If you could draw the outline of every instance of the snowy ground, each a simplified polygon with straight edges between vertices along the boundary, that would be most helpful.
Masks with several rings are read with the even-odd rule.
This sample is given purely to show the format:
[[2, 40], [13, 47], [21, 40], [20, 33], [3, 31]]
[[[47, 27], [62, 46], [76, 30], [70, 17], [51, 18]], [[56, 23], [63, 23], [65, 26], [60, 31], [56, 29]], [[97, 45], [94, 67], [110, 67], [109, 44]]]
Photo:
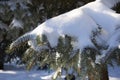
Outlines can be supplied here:
[[[51, 71], [49, 70], [39, 70], [35, 71], [37, 70], [26, 71], [23, 66], [8, 65], [5, 65], [5, 70], [4, 71], [0, 70], [0, 80], [53, 80], [51, 78], [54, 73], [51, 69]], [[64, 77], [63, 75], [62, 77]]]
[[[17, 67], [17, 68], [13, 66], [6, 66], [6, 70], [2, 71], [1, 69], [0, 72], [0, 80], [51, 80], [51, 76], [55, 73], [53, 71], [49, 72], [44, 70], [42, 71], [43, 70], [35, 71], [36, 70], [30, 71], [26, 71], [21, 67]], [[120, 80], [120, 67], [115, 66], [114, 68], [112, 67], [107, 68], [109, 69], [109, 76], [110, 80]], [[59, 80], [61, 80], [60, 78]], [[10, 70], [7, 70], [8, 69]]]
[[50, 75], [48, 72], [42, 71], [29, 71], [31, 72], [23, 71], [0, 71], [0, 80], [52, 80], [50, 79], [52, 72]]
[[115, 65], [114, 69], [113, 67], [108, 67], [109, 72], [109, 76], [110, 80], [120, 80], [120, 67], [119, 67]]

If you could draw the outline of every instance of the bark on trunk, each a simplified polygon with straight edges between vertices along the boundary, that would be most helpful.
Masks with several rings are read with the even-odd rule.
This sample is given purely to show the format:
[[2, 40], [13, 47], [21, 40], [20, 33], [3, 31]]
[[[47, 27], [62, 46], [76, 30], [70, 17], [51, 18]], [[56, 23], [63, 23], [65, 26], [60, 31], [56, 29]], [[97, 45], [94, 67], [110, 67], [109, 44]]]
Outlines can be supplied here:
[[106, 64], [102, 64], [97, 66], [98, 67], [97, 70], [94, 70], [94, 74], [93, 75], [90, 71], [88, 74], [88, 79], [91, 80], [109, 80], [108, 72], [107, 65]]
[[88, 79], [91, 80], [95, 80], [94, 76], [95, 78], [95, 76], [89, 73], [88, 75]]
[[103, 64], [99, 67], [101, 68], [100, 75], [100, 80], [109, 80], [108, 72], [107, 65], [105, 64]]
[[0, 49], [0, 70], [3, 70], [4, 68], [4, 56], [3, 51], [4, 50]]
[[3, 70], [4, 68], [4, 63], [5, 51], [8, 41], [6, 40], [5, 35], [2, 41], [0, 41], [0, 70]]
[[3, 62], [0, 62], [0, 70], [3, 70], [4, 69], [4, 65]]

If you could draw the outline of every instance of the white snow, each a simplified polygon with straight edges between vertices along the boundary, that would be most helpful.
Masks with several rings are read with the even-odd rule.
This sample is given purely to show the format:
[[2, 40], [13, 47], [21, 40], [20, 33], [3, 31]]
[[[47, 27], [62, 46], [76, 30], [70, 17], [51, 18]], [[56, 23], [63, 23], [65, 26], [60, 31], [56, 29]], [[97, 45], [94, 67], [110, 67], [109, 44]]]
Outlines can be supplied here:
[[[53, 47], [57, 46], [58, 40], [59, 37], [62, 36], [67, 35], [73, 37], [75, 40], [76, 41], [72, 43], [74, 48], [76, 49], [77, 48], [81, 50], [88, 46], [95, 47], [92, 42], [91, 39], [92, 31], [96, 30], [99, 27], [101, 27], [102, 31], [100, 35], [97, 37], [97, 41], [99, 41], [99, 44], [104, 46], [108, 45], [108, 49], [106, 50], [101, 50], [101, 54], [102, 53], [104, 54], [102, 56], [98, 56], [98, 61], [96, 60], [99, 64], [99, 60], [104, 57], [109, 50], [109, 49], [114, 48], [119, 46], [120, 40], [119, 42], [120, 32], [119, 34], [120, 30], [119, 28], [120, 24], [120, 14], [118, 14], [110, 8], [116, 4], [119, 0], [114, 1], [114, 2], [111, 0], [96, 0], [96, 1], [86, 4], [86, 5], [79, 8], [75, 9], [71, 11], [60, 15], [45, 21], [45, 22], [39, 25], [39, 26], [29, 33], [27, 33], [27, 35], [31, 34], [36, 35], [40, 35], [41, 37], [44, 33], [47, 36], [48, 40], [49, 41], [51, 46]], [[110, 75], [110, 80], [119, 80], [120, 78], [120, 76], [115, 76], [111, 76], [117, 72], [111, 73], [109, 71]], [[31, 43], [29, 41], [29, 44], [35, 48], [37, 47], [35, 43], [37, 42]], [[119, 71], [118, 68], [113, 68], [117, 71]], [[37, 75], [38, 74], [34, 75], [31, 73], [30, 73], [33, 77]], [[35, 36], [33, 37], [31, 41], [35, 38]], [[112, 71], [114, 69], [108, 68]], [[39, 73], [39, 77], [43, 75], [40, 75]], [[37, 80], [37, 77], [35, 77], [36, 79], [34, 80]], [[26, 75], [26, 72], [22, 73], [24, 74], [25, 73]], [[108, 2], [108, 3], [105, 2], [109, 1]], [[29, 78], [29, 76], [26, 77]], [[118, 74], [120, 75], [119, 72]], [[14, 80], [13, 78], [12, 80]]]
[[118, 46], [119, 50], [120, 48], [120, 43]]
[[[52, 18], [39, 25], [39, 26], [29, 33], [25, 34], [26, 35], [36, 35], [28, 42], [31, 47], [38, 51], [39, 47], [36, 43], [35, 37], [36, 39], [37, 35], [38, 35], [43, 36], [41, 35], [46, 35], [51, 46], [53, 47], [57, 46], [58, 40], [59, 37], [62, 36], [66, 35], [71, 36], [75, 40], [72, 44], [75, 50], [76, 49], [80, 49], [81, 51], [86, 47], [95, 47], [91, 40], [92, 32], [100, 27], [102, 31], [101, 32], [95, 39], [99, 42], [96, 43], [103, 46], [101, 47], [108, 46], [107, 49], [108, 50], [100, 50], [103, 57], [104, 54], [106, 56], [109, 50], [109, 49], [113, 48], [118, 47], [120, 34], [119, 35], [120, 28], [119, 30], [120, 22], [120, 14], [117, 13], [110, 8], [116, 4], [116, 3], [120, 1], [120, 0], [117, 0], [113, 2], [113, 0], [101, 0], [97, 0], [93, 2], [91, 2], [79, 8], [75, 9], [71, 11], [60, 15]], [[18, 21], [14, 19], [13, 22], [15, 26], [17, 26], [16, 25], [21, 27], [21, 23]], [[109, 4], [113, 4], [112, 5], [111, 7], [105, 4], [106, 2], [107, 1], [108, 1]], [[102, 56], [101, 58], [103, 58]], [[100, 61], [99, 59], [98, 61]]]
[[[0, 70], [0, 80], [53, 80], [51, 79], [53, 75], [53, 74], [56, 73], [51, 70], [46, 69], [48, 70], [36, 70], [34, 69], [30, 71], [25, 70], [25, 66], [21, 65], [23, 66], [19, 65], [18, 67], [18, 65], [10, 64], [5, 64], [5, 70]], [[65, 75], [61, 76], [61, 77], [65, 77], [63, 76]]]
[[0, 80], [51, 80], [52, 73], [48, 73], [47, 71], [1, 71], [0, 69]]
[[93, 19], [96, 23], [96, 24], [100, 25], [101, 28], [102, 26], [103, 31], [104, 29], [105, 34], [103, 34], [105, 39], [107, 38], [108, 40], [109, 38], [113, 33], [118, 26], [119, 24], [120, 26], [119, 20], [120, 22], [120, 15], [116, 13], [108, 7], [102, 3], [98, 2], [100, 1], [94, 1], [96, 2], [89, 3], [86, 5], [82, 7], [81, 7], [83, 11]]
[[69, 12], [53, 18], [48, 20], [42, 24], [37, 27], [36, 29], [32, 31], [32, 34], [35, 34], [40, 35], [45, 34], [47, 37], [52, 47], [56, 46], [57, 45], [57, 41], [60, 35], [61, 36], [66, 35], [71, 36], [75, 38], [77, 38], [78, 43], [77, 46], [78, 47], [82, 49], [84, 47], [82, 46], [92, 45], [92, 43], [90, 39], [90, 37], [91, 33], [94, 28], [97, 28], [97, 26], [95, 22], [87, 15], [82, 11], [80, 10], [82, 9], [76, 9], [74, 10]]
[[108, 65], [108, 69], [109, 75], [110, 80], [120, 80], [120, 67], [118, 67], [118, 64], [117, 66], [115, 62], [114, 65], [113, 63], [114, 67], [112, 67]]
[[[54, 73], [55, 72], [51, 71], [50, 72], [46, 70], [42, 70], [34, 71], [36, 70], [27, 71], [23, 69], [25, 68], [20, 69], [22, 68], [17, 68], [17, 66], [15, 70], [15, 66], [7, 65], [5, 66], [7, 66], [6, 70], [2, 71], [4, 70], [0, 70], [0, 80], [52, 80], [51, 77], [52, 77]], [[120, 67], [118, 67], [118, 66], [114, 64], [114, 68], [109, 66], [108, 67], [109, 76], [109, 80], [120, 80], [120, 74], [119, 70], [120, 72]], [[58, 80], [65, 80], [63, 78], [66, 76], [64, 75], [61, 76], [62, 79], [59, 78]]]
[[57, 45], [57, 41], [60, 35], [61, 36], [66, 35], [71, 36], [76, 39], [77, 44], [73, 44], [74, 47], [82, 50], [83, 48], [87, 46], [91, 46], [94, 47], [93, 42], [92, 44], [91, 39], [92, 31], [93, 31], [99, 27], [101, 27], [103, 32], [98, 36], [100, 37], [96, 39], [101, 43], [101, 45], [105, 46], [105, 44], [103, 41], [107, 43], [106, 44], [107, 44], [109, 40], [116, 30], [116, 29], [120, 23], [120, 15], [116, 13], [106, 5], [105, 5], [103, 0], [98, 0], [87, 4], [86, 5], [79, 8], [73, 10], [64, 14], [57, 16], [46, 21], [40, 25], [30, 33], [33, 34], [40, 35], [45, 34], [47, 36], [48, 40], [53, 48], [55, 46]]
[[23, 28], [23, 22], [20, 20], [18, 20], [14, 18], [11, 23], [9, 27], [14, 28], [14, 27], [19, 28]]

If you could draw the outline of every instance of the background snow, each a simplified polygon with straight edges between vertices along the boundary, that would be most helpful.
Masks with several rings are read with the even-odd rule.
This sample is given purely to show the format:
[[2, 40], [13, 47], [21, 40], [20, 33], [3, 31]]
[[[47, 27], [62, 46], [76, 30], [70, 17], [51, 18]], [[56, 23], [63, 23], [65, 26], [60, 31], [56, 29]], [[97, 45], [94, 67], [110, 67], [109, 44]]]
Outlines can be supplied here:
[[[46, 70], [41, 70], [35, 71], [37, 70], [26, 71], [24, 68], [24, 66], [19, 67], [21, 66], [9, 65], [11, 64], [7, 65], [9, 64], [5, 65], [5, 70], [4, 71], [0, 70], [0, 80], [53, 80], [51, 78], [54, 73], [55, 72], [51, 71], [50, 72]], [[114, 68], [109, 66], [108, 64], [109, 79], [110, 80], [120, 80], [120, 74], [119, 70], [120, 72], [120, 67], [119, 67], [115, 64], [114, 63]], [[63, 80], [63, 79], [65, 76], [65, 75], [60, 76], [62, 77], [62, 79], [59, 78], [58, 80]]]

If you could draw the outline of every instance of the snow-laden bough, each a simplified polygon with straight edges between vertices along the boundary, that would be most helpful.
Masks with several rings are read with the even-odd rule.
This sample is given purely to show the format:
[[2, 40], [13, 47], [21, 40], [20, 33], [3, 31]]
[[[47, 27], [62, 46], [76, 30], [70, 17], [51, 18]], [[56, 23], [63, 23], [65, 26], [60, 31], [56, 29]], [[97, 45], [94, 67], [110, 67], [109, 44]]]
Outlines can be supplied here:
[[[120, 2], [120, 0], [96, 0], [96, 1], [86, 4], [86, 5], [79, 8], [75, 9], [71, 11], [60, 15], [52, 18], [48, 20], [41, 24], [32, 31], [28, 33], [27, 33], [19, 38], [11, 44], [11, 50], [14, 46], [15, 47], [21, 43], [27, 41], [32, 48], [37, 51], [40, 51], [37, 49], [41, 49], [40, 50], [42, 49], [37, 47], [42, 47], [37, 45], [35, 40], [37, 37], [38, 36], [46, 35], [47, 38], [49, 43], [50, 43], [51, 47], [53, 47], [57, 46], [58, 40], [59, 37], [62, 36], [67, 35], [73, 37], [71, 38], [75, 38], [75, 44], [72, 44], [74, 48], [74, 49], [78, 49], [82, 50], [86, 47], [88, 46], [96, 48], [91, 39], [92, 33], [95, 30], [99, 28], [101, 28], [102, 32], [95, 38], [98, 43], [98, 44], [103, 46], [108, 45], [108, 49], [107, 47], [108, 50], [110, 46], [114, 44], [112, 44], [108, 43], [114, 38], [112, 37], [115, 33], [117, 29], [118, 30], [120, 23], [120, 14], [118, 14], [114, 11], [111, 9], [116, 3]], [[117, 42], [115, 39], [112, 41]], [[103, 52], [101, 49], [101, 53]], [[116, 46], [117, 45], [113, 46], [116, 47]], [[106, 52], [108, 51], [107, 49]], [[46, 46], [45, 48], [47, 48]]]

